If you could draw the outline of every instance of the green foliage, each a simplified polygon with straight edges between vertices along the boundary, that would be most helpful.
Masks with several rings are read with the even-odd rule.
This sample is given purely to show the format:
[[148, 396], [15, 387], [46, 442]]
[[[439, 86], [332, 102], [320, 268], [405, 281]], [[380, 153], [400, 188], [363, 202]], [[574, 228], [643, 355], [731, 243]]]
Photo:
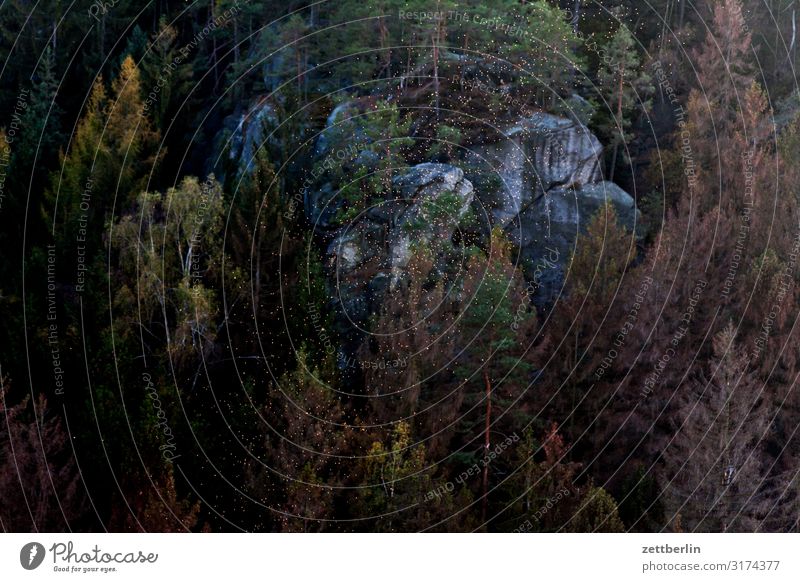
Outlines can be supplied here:
[[69, 152], [61, 156], [62, 171], [52, 173], [50, 190], [45, 194], [44, 214], [48, 223], [53, 223], [60, 249], [71, 248], [80, 234], [79, 228], [87, 230], [82, 241], [89, 243], [91, 257], [100, 245], [96, 221], [104, 218], [113, 205], [126, 209], [135, 199], [157, 162], [156, 148], [159, 137], [147, 118], [142, 116], [144, 105], [141, 95], [140, 74], [131, 57], [125, 57], [118, 76], [112, 83], [109, 97], [101, 78], [94, 84], [82, 117], [78, 125]]
[[163, 17], [159, 22], [158, 30], [153, 34], [141, 61], [143, 95], [146, 96], [144, 104], [147, 114], [153, 121], [154, 126], [159, 128], [168, 126], [177, 109], [188, 95], [193, 85], [191, 62], [181, 53], [178, 41], [178, 33]]
[[345, 176], [343, 164], [335, 164], [334, 175], [339, 177], [340, 196], [346, 202], [337, 215], [337, 222], [343, 224], [352, 219], [372, 204], [376, 198], [392, 191], [392, 178], [407, 167], [405, 150], [413, 144], [414, 140], [408, 136], [411, 118], [403, 118], [397, 104], [385, 101], [379, 101], [365, 113], [347, 120], [342, 130], [351, 135], [361, 135], [364, 143], [359, 151], [374, 154], [376, 162], [371, 168], [362, 166], [356, 169], [355, 174]]
[[515, 15], [522, 21], [521, 28], [522, 32], [505, 37], [501, 36], [495, 39], [501, 54], [524, 71], [520, 78], [521, 83], [534, 85], [541, 90], [557, 94], [570, 86], [572, 68], [580, 69], [584, 64], [576, 53], [579, 41], [561, 10], [544, 0], [535, 0], [521, 5], [514, 2], [507, 2], [511, 11], [507, 13], [509, 18]]
[[[384, 530], [514, 528], [530, 522], [532, 531], [653, 531], [683, 520], [687, 527], [797, 529], [797, 494], [790, 486], [798, 456], [783, 447], [798, 420], [798, 405], [784, 397], [800, 365], [793, 326], [798, 274], [792, 271], [800, 185], [800, 121], [769, 110], [790, 92], [797, 59], [789, 0], [749, 5], [723, 0], [685, 11], [687, 2], [656, 0], [651, 15], [610, 3], [499, 0], [339, 0], [335, 2], [116, 2], [73, 10], [65, 2], [8, 0], [0, 11], [0, 112], [0, 245], [6, 258], [0, 265], [0, 410], [7, 416], [0, 437], [1, 480], [14, 505], [0, 508], [3, 525], [15, 529], [88, 529], [186, 531], [208, 518], [220, 526], [277, 531]], [[334, 103], [351, 102], [350, 116], [317, 169], [343, 200], [334, 228], [392, 197], [395, 178], [412, 164], [437, 160], [463, 167], [481, 200], [502, 188], [496, 175], [461, 158], [465, 147], [490, 145], [483, 122], [501, 126], [539, 109], [566, 116], [573, 94], [599, 106], [591, 120], [609, 154], [612, 180], [628, 147], [644, 162], [651, 144], [634, 136], [646, 110], [671, 138], [673, 147], [652, 149], [646, 198], [636, 200], [652, 232], [643, 270], [653, 277], [648, 300], [636, 304], [622, 279], [642, 243], [623, 229], [610, 205], [593, 217], [571, 258], [567, 291], [542, 336], [510, 243], [499, 229], [480, 241], [473, 211], [458, 219], [462, 238], [415, 236], [430, 229], [449, 233], [462, 201], [451, 191], [423, 204], [416, 219], [405, 223], [414, 253], [403, 274], [388, 283], [384, 264], [337, 287], [323, 260], [330, 230], [307, 232], [302, 210], [287, 212], [315, 159], [310, 151]], [[687, 332], [662, 380], [672, 386], [688, 353], [704, 357], [654, 425], [655, 404], [637, 402], [635, 390], [661, 357], [687, 304], [697, 272], [718, 288], [739, 253], [737, 281], [719, 303], [720, 314], [742, 323], [716, 336], [711, 349]], [[271, 135], [248, 168], [221, 145], [253, 105], [269, 105]], [[371, 334], [348, 336], [335, 304], [364, 288]], [[478, 477], [450, 488], [457, 474], [480, 462], [485, 444], [522, 431], [522, 439]], [[754, 203], [745, 251], [734, 250], [749, 175], [737, 153], [752, 150]], [[645, 46], [669, 74], [677, 102], [661, 90], [661, 107], [649, 112], [652, 83], [643, 60]], [[392, 369], [341, 368], [336, 352], [357, 352], [361, 364], [387, 358], [405, 363]], [[162, 458], [166, 422], [182, 450], [180, 472]], [[680, 134], [689, 134], [699, 186], [690, 192]], [[540, 434], [551, 418], [569, 418], [563, 432], [577, 442], [566, 448], [556, 426]], [[54, 352], [67, 384], [67, 398], [54, 394]], [[614, 360], [601, 382], [590, 378], [605, 355]], [[213, 510], [191, 500], [184, 475]], [[197, 178], [222, 167], [226, 184]], [[79, 452], [84, 483], [79, 483], [69, 449]], [[97, 517], [87, 514], [82, 489], [96, 501]], [[574, 28], [558, 5], [582, 12]], [[605, 437], [627, 417], [635, 429]], [[86, 268], [84, 286], [76, 283], [77, 256]], [[632, 325], [621, 345], [612, 344], [625, 321]], [[400, 12], [444, 13], [446, 18], [400, 16]], [[677, 127], [676, 102], [685, 107], [686, 124]], [[701, 419], [678, 432], [688, 410]], [[719, 485], [729, 466], [735, 474], [731, 487]], [[62, 419], [68, 418], [74, 442], [65, 441]], [[756, 61], [765, 90], [752, 83]], [[614, 484], [614, 498], [594, 482]], [[596, 93], [581, 76], [588, 67]], [[246, 485], [234, 499], [229, 484]], [[154, 389], [142, 390], [145, 369]], [[31, 495], [18, 497], [20, 480]], [[742, 424], [735, 439], [725, 431]]]
[[631, 234], [622, 226], [618, 224], [616, 212], [609, 201], [591, 218], [585, 233], [580, 236], [569, 265], [569, 280], [572, 290], [580, 297], [585, 297], [590, 291], [601, 305], [607, 305], [616, 291], [622, 276], [630, 263], [636, 258], [636, 246]]
[[[597, 126], [612, 146], [611, 170], [610, 175], [612, 180], [619, 146], [625, 146], [634, 136], [629, 132], [633, 122], [633, 113], [647, 111], [652, 104], [649, 99], [653, 92], [652, 80], [649, 74], [642, 68], [637, 50], [636, 40], [625, 25], [621, 24], [608, 44], [602, 58], [602, 62], [597, 75], [600, 96], [605, 106], [601, 107]], [[626, 155], [624, 163], [631, 163]]]
[[[413, 442], [410, 424], [403, 422], [395, 424], [390, 443], [386, 445], [380, 441], [373, 442], [365, 462], [365, 472], [369, 486], [361, 496], [369, 515], [385, 515], [376, 525], [377, 529], [383, 531], [404, 531], [414, 527], [415, 519], [423, 509], [421, 502], [432, 488], [431, 470], [426, 470], [425, 453], [425, 446]], [[419, 503], [420, 510], [397, 513], [397, 511]]]
[[640, 466], [637, 470], [626, 478], [621, 488], [619, 508], [619, 516], [626, 526], [626, 530], [641, 532], [656, 531], [660, 529], [665, 522], [663, 503], [660, 496], [660, 489], [652, 471], [648, 474], [644, 467]]
[[625, 532], [625, 528], [619, 516], [617, 504], [613, 497], [601, 487], [593, 487], [586, 492], [582, 503], [575, 517], [570, 523], [568, 530], [572, 532], [617, 533]]
[[431, 227], [444, 230], [448, 224], [453, 222], [453, 217], [458, 217], [463, 201], [455, 192], [449, 191], [445, 191], [434, 200], [428, 198], [423, 201], [420, 207], [420, 211], [413, 221], [409, 221], [403, 225], [406, 230], [413, 233]]
[[[535, 313], [529, 309], [521, 277], [510, 261], [511, 245], [500, 227], [494, 227], [486, 254], [480, 251], [474, 253], [467, 265], [467, 276], [463, 286], [463, 311], [459, 324], [458, 332], [464, 347], [459, 355], [456, 371], [464, 401], [457, 427], [460, 436], [469, 450], [476, 450], [481, 442], [485, 454], [498, 434], [511, 435], [520, 427], [524, 419], [520, 396], [532, 366], [522, 357], [520, 338], [525, 338], [535, 325]], [[494, 469], [488, 463], [483, 467], [482, 486], [482, 516], [487, 516], [489, 486]]]
[[444, 157], [446, 161], [456, 156], [458, 152], [458, 148], [462, 143], [464, 139], [463, 133], [458, 127], [452, 126], [442, 123], [436, 127], [436, 140], [429, 149], [428, 154], [431, 158]]
[[115, 302], [120, 309], [134, 309], [130, 302], [136, 296], [136, 303], [149, 320], [157, 321], [160, 312], [169, 314], [167, 319], [175, 323], [166, 329], [166, 339], [171, 355], [180, 361], [192, 354], [207, 350], [213, 343], [216, 333], [217, 302], [216, 277], [221, 271], [223, 257], [220, 235], [224, 212], [221, 185], [211, 176], [202, 184], [195, 178], [186, 178], [179, 187], [169, 189], [166, 194], [142, 193], [139, 198], [137, 211], [121, 218], [113, 231], [112, 245], [117, 250], [120, 270], [125, 277], [119, 281]]

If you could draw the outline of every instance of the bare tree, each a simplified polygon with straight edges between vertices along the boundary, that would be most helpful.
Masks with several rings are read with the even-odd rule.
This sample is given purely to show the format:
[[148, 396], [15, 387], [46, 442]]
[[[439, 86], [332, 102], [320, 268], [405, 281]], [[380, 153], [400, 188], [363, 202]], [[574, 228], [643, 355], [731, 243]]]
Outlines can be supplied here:
[[70, 531], [87, 506], [79, 480], [80, 476], [72, 453], [69, 449], [69, 439], [61, 421], [48, 406], [46, 398], [40, 394], [32, 403], [29, 395], [16, 405], [10, 406], [7, 400], [8, 392], [0, 370], [0, 489], [2, 496], [0, 507], [0, 530], [8, 532], [47, 532]]
[[744, 349], [736, 345], [733, 325], [729, 324], [713, 339], [713, 356], [699, 375], [692, 381], [678, 388], [675, 397], [676, 407], [671, 413], [671, 426], [674, 436], [662, 453], [663, 468], [662, 475], [667, 515], [671, 520], [680, 519], [684, 531], [756, 531], [771, 503], [767, 492], [770, 488], [763, 437], [768, 426], [770, 416], [754, 373], [748, 369], [748, 358]]

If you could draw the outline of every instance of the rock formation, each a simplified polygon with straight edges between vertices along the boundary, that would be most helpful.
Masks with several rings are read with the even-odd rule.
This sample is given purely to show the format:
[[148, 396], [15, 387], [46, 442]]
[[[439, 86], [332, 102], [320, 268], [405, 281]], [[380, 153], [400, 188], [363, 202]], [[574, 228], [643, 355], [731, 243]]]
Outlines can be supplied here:
[[[366, 318], [374, 307], [376, 291], [401, 279], [413, 243], [429, 244], [437, 240], [449, 240], [471, 205], [493, 225], [500, 225], [519, 249], [520, 265], [529, 278], [536, 277], [538, 305], [545, 305], [557, 296], [578, 236], [607, 200], [615, 207], [621, 224], [634, 233], [640, 216], [632, 197], [614, 183], [603, 181], [601, 163], [603, 149], [598, 139], [578, 120], [538, 112], [504, 130], [496, 143], [476, 144], [455, 164], [421, 163], [394, 176], [391, 191], [347, 225], [337, 225], [330, 219], [339, 207], [334, 187], [323, 179], [306, 193], [306, 212], [315, 229], [329, 239], [327, 252], [340, 297], [346, 290], [348, 311], [357, 314], [356, 320]], [[328, 129], [320, 136], [316, 148], [317, 159], [325, 159], [350, 147], [350, 154], [340, 161], [339, 172], [368, 153], [351, 147], [360, 140], [349, 119], [358, 119], [359, 106], [345, 103], [337, 107], [328, 119]], [[469, 168], [472, 173], [495, 176], [494, 187], [475, 187], [456, 164]], [[356, 282], [360, 271], [371, 273], [367, 281]], [[549, 268], [541, 270], [540, 262], [545, 261]]]
[[[504, 227], [511, 241], [520, 248], [521, 265], [530, 279], [535, 272], [538, 289], [536, 301], [539, 305], [547, 304], [557, 296], [564, 277], [564, 268], [573, 252], [577, 237], [591, 218], [607, 200], [615, 207], [621, 225], [634, 232], [639, 220], [639, 214], [632, 197], [614, 183], [603, 181], [600, 164], [603, 149], [599, 141], [586, 126], [576, 120], [543, 113], [539, 113], [520, 121], [502, 132], [502, 140], [492, 144], [477, 144], [464, 159], [472, 167], [496, 174], [498, 187], [477, 191], [477, 199], [496, 224]], [[540, 263], [546, 260], [548, 269], [540, 269]], [[559, 258], [552, 266], [554, 256]]]

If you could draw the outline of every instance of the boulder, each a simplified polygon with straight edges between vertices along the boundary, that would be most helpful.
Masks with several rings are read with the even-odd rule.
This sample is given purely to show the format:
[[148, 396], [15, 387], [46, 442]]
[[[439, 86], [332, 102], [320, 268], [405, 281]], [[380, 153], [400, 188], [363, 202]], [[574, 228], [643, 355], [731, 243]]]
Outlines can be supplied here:
[[409, 261], [413, 243], [431, 244], [439, 240], [449, 240], [460, 222], [466, 214], [473, 200], [473, 187], [460, 168], [446, 164], [423, 163], [410, 168], [393, 179], [393, 193], [382, 202], [366, 211], [352, 223], [340, 229], [335, 235], [328, 247], [328, 254], [337, 273], [347, 275], [374, 259], [378, 268], [390, 270], [395, 280]]
[[619, 223], [635, 236], [641, 217], [632, 197], [613, 182], [603, 181], [578, 188], [555, 189], [548, 191], [522, 212], [506, 229], [511, 241], [519, 247], [522, 264], [528, 279], [535, 281], [538, 290], [535, 300], [538, 305], [548, 304], [557, 296], [564, 278], [565, 268], [574, 252], [578, 235], [584, 232], [590, 220], [607, 201], [611, 203], [617, 214]]
[[423, 163], [413, 167], [393, 180], [393, 186], [400, 200], [409, 203], [396, 219], [396, 226], [390, 234], [390, 248], [389, 257], [393, 275], [398, 276], [401, 269], [405, 267], [411, 256], [412, 242], [420, 242], [427, 245], [437, 240], [443, 241], [450, 240], [455, 230], [468, 211], [473, 199], [473, 187], [460, 168], [446, 164]]
[[537, 113], [504, 130], [500, 142], [473, 146], [467, 155], [466, 163], [477, 172], [494, 175], [496, 186], [488, 189], [482, 189], [480, 201], [491, 214], [495, 224], [505, 227], [545, 192], [555, 188], [578, 188], [601, 181], [600, 161], [603, 150], [599, 140], [579, 121], [543, 113]]
[[[252, 169], [253, 158], [258, 149], [263, 146], [270, 132], [278, 126], [279, 122], [276, 108], [269, 99], [261, 98], [254, 103], [245, 114], [240, 116], [232, 133], [230, 140], [229, 156], [231, 160], [237, 160], [240, 170], [247, 171]], [[278, 140], [273, 137], [267, 144], [274, 146], [278, 146]]]
[[555, 187], [570, 188], [600, 181], [602, 178], [600, 164], [603, 148], [599, 141], [587, 127], [575, 120], [544, 113], [537, 113], [505, 131], [506, 138], [520, 137], [525, 146], [525, 154], [542, 189], [546, 191]]
[[334, 267], [338, 273], [350, 273], [367, 262], [380, 256], [382, 250], [386, 245], [386, 227], [379, 222], [366, 219], [354, 223], [344, 228], [329, 245], [328, 253], [334, 260]]
[[471, 184], [464, 183], [464, 171], [455, 166], [439, 163], [423, 163], [410, 168], [393, 179], [393, 189], [401, 198], [412, 201], [439, 195], [445, 191], [460, 191], [471, 190]]

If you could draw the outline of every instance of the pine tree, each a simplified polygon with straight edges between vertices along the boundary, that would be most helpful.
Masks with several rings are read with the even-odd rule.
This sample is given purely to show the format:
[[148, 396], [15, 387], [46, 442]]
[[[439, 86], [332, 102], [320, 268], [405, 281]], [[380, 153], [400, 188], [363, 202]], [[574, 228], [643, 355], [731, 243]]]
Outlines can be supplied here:
[[[501, 55], [513, 65], [519, 78], [516, 84], [532, 87], [536, 94], [536, 101], [544, 108], [553, 106], [566, 93], [574, 89], [573, 70], [583, 68], [585, 63], [577, 53], [580, 41], [561, 9], [544, 0], [521, 2], [505, 1], [499, 6], [492, 5], [494, 17], [515, 24], [514, 28], [494, 30], [492, 26], [492, 43]], [[481, 3], [488, 7], [489, 3]]]
[[636, 47], [636, 40], [624, 24], [620, 25], [608, 45], [598, 75], [598, 82], [601, 95], [605, 103], [607, 122], [600, 125], [603, 133], [609, 137], [612, 148], [612, 153], [610, 163], [609, 180], [613, 181], [617, 162], [619, 146], [626, 147], [633, 136], [630, 132], [632, 116], [638, 108], [641, 112], [650, 108], [649, 98], [653, 91], [651, 79], [648, 73], [642, 69]]
[[[524, 343], [535, 326], [535, 312], [531, 310], [521, 277], [511, 262], [511, 245], [498, 227], [492, 231], [487, 255], [476, 254], [468, 264], [464, 290], [465, 302], [459, 330], [463, 344], [460, 375], [463, 379], [463, 388], [468, 409], [462, 417], [462, 428], [467, 434], [467, 445], [478, 437], [472, 435], [477, 427], [480, 432], [484, 456], [489, 453], [492, 443], [491, 436], [493, 432], [510, 434], [514, 431], [500, 428], [514, 425], [514, 412], [520, 413], [519, 400], [531, 366], [521, 355], [530, 347]], [[487, 516], [490, 464], [484, 463], [482, 479], [482, 514], [484, 523]], [[481, 386], [480, 395], [475, 389], [476, 384]], [[478, 408], [483, 408], [483, 414], [476, 415]]]
[[74, 240], [75, 226], [81, 193], [94, 187], [95, 179], [100, 183], [99, 175], [103, 172], [103, 183], [108, 184], [109, 180], [105, 169], [108, 164], [108, 150], [101, 137], [104, 124], [104, 115], [107, 104], [107, 94], [101, 78], [93, 86], [83, 114], [73, 136], [71, 148], [67, 154], [62, 153], [60, 163], [62, 171], [52, 175], [50, 188], [46, 194], [43, 210], [46, 220], [54, 225], [56, 239]]
[[406, 0], [341, 0], [335, 4], [331, 18], [332, 22], [342, 24], [331, 31], [331, 43], [320, 43], [312, 49], [318, 55], [315, 62], [326, 62], [332, 53], [340, 57], [335, 62], [330, 64], [333, 78], [342, 86], [358, 85], [376, 78], [392, 78], [399, 64], [403, 44], [402, 39], [402, 32], [406, 23], [397, 18], [399, 11], [406, 9]]
[[193, 85], [191, 63], [179, 51], [177, 30], [162, 17], [159, 22], [158, 30], [153, 34], [141, 61], [141, 78], [142, 94], [146, 96], [143, 105], [143, 111], [152, 122], [153, 127], [158, 128], [170, 127], [176, 108], [189, 94]]
[[619, 517], [617, 504], [613, 497], [601, 487], [590, 486], [583, 496], [580, 506], [569, 523], [565, 531], [589, 533], [620, 533], [625, 531], [624, 525]]
[[[622, 289], [630, 267], [636, 256], [635, 236], [618, 223], [616, 212], [611, 204], [607, 202], [590, 219], [585, 232], [578, 237], [573, 255], [570, 259], [565, 284], [568, 296], [560, 301], [548, 327], [548, 345], [557, 347], [558, 351], [555, 355], [547, 352], [545, 361], [550, 361], [552, 381], [558, 388], [555, 398], [547, 398], [556, 414], [570, 417], [570, 422], [563, 427], [572, 440], [571, 428], [592, 423], [608, 397], [605, 382], [611, 382], [604, 374], [598, 379], [597, 371], [611, 349], [617, 349], [612, 343], [619, 328], [617, 321], [611, 314], [617, 308], [623, 315], [626, 309], [621, 306]], [[608, 332], [602, 331], [607, 324]]]
[[737, 187], [728, 180], [739, 178], [740, 174], [739, 166], [742, 158], [747, 152], [735, 138], [737, 131], [748, 130], [742, 126], [744, 98], [753, 78], [753, 69], [750, 61], [751, 35], [744, 19], [740, 0], [722, 0], [714, 5], [713, 22], [702, 46], [694, 54], [693, 62], [703, 87], [691, 89], [686, 110], [686, 126], [682, 128], [683, 134], [691, 136], [688, 144], [684, 144], [680, 136], [676, 136], [674, 149], [680, 151], [682, 147], [689, 147], [687, 163], [691, 164], [693, 180], [689, 181], [690, 193], [699, 199], [700, 210], [704, 211], [733, 195], [737, 195]]
[[404, 118], [400, 109], [396, 104], [381, 100], [376, 102], [363, 114], [344, 123], [342, 131], [363, 134], [364, 143], [362, 151], [373, 154], [375, 162], [358, 166], [352, 174], [345, 174], [343, 165], [338, 165], [333, 172], [333, 180], [340, 188], [339, 192], [346, 204], [335, 217], [339, 222], [344, 223], [356, 217], [373, 202], [376, 197], [385, 195], [392, 190], [392, 179], [407, 166], [407, 150], [414, 142], [413, 138], [408, 137], [411, 121], [409, 117]]
[[[424, 66], [430, 70], [432, 93], [431, 103], [437, 120], [439, 120], [441, 100], [441, 65], [443, 54], [447, 47], [449, 23], [447, 15], [458, 7], [454, 0], [437, 0], [433, 2], [426, 0], [407, 0], [406, 9], [411, 12], [432, 13], [438, 16], [433, 18], [424, 18], [412, 23], [414, 35], [417, 40], [412, 46], [422, 45], [426, 47], [418, 54], [416, 61], [418, 66]], [[407, 71], [407, 75], [411, 72]]]
[[138, 70], [131, 57], [123, 59], [118, 77], [112, 82], [111, 97], [107, 95], [102, 79], [98, 79], [93, 87], [82, 117], [75, 132], [69, 152], [61, 156], [61, 171], [52, 173], [50, 189], [45, 197], [44, 215], [56, 226], [56, 240], [65, 243], [58, 248], [69, 250], [75, 243], [79, 219], [87, 230], [88, 262], [101, 246], [97, 221], [111, 211], [112, 204], [124, 212], [135, 200], [156, 165], [159, 155], [156, 151], [159, 133], [153, 130], [147, 117], [141, 116], [144, 109]]
[[308, 66], [309, 41], [307, 37], [310, 31], [306, 22], [300, 15], [294, 14], [282, 23], [279, 35], [280, 45], [287, 61], [286, 70], [284, 74], [287, 79], [291, 79], [296, 86], [297, 95], [305, 95], [307, 86], [306, 73]]

